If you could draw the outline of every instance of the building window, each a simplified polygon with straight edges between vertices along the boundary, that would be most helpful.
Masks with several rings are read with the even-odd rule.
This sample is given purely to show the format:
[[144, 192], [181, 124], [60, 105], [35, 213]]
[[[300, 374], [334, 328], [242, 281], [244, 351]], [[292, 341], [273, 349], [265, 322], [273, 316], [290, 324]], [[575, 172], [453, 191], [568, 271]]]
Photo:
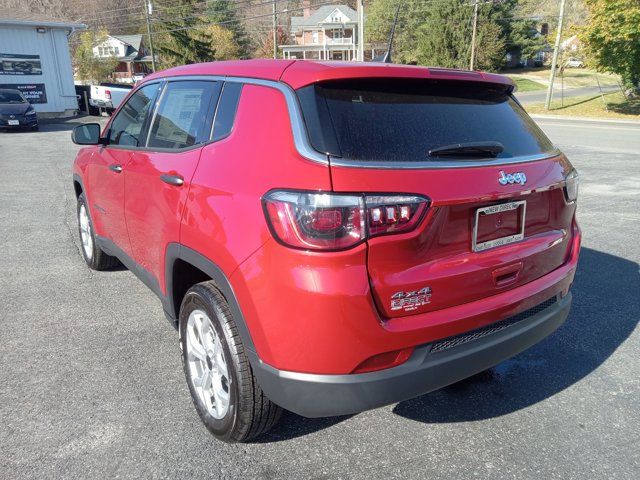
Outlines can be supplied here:
[[98, 52], [99, 56], [104, 57], [111, 56], [115, 56], [119, 53], [119, 49], [117, 47], [111, 46], [99, 46], [98, 48]]
[[319, 32], [317, 31], [313, 31], [312, 34], [312, 40], [314, 44], [320, 43], [319, 42]]

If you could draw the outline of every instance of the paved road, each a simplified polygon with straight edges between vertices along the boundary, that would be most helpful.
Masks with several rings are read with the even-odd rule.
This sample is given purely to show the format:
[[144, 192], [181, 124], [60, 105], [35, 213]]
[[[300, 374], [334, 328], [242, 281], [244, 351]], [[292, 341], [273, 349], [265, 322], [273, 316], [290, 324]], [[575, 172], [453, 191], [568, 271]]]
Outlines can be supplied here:
[[75, 224], [75, 200], [70, 181], [70, 167], [76, 148], [70, 142], [67, 126], [48, 125], [38, 133], [0, 134], [0, 299], [0, 478], [108, 478], [112, 477], [241, 478], [576, 478], [632, 479], [640, 477], [640, 341], [638, 333], [640, 278], [640, 127], [542, 121], [543, 128], [564, 149], [582, 173], [580, 220], [586, 236], [574, 291], [575, 304], [567, 323], [547, 340], [488, 373], [423, 397], [350, 417], [310, 420], [287, 414], [276, 429], [256, 443], [232, 446], [216, 442], [201, 424], [191, 404], [180, 365], [176, 332], [166, 323], [155, 296], [127, 271], [91, 273], [81, 259]]
[[[524, 92], [516, 92], [516, 96], [522, 104], [543, 103], [546, 99], [547, 92], [545, 87], [545, 90]], [[600, 94], [600, 90], [597, 86], [595, 87], [566, 88], [564, 92], [564, 98], [596, 96]], [[601, 90], [605, 93], [615, 92], [619, 90], [619, 86], [603, 86]], [[554, 92], [554, 100], [560, 100], [562, 93], [557, 88]], [[554, 85], [559, 85], [559, 83]]]

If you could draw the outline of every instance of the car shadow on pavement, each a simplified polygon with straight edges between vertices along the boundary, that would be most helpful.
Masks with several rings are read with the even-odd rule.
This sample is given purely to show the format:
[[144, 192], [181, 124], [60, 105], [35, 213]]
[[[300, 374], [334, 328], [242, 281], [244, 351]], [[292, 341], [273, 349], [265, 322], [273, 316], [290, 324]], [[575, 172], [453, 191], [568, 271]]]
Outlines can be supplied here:
[[349, 419], [352, 415], [334, 417], [318, 418], [306, 418], [285, 410], [281, 419], [272, 430], [260, 436], [250, 443], [270, 443], [287, 440], [303, 436], [325, 429]]
[[515, 357], [500, 364], [492, 369], [440, 390], [400, 403], [394, 407], [393, 412], [403, 417], [427, 423], [458, 422], [480, 420], [505, 415], [532, 405], [558, 393], [579, 381], [601, 366], [633, 332], [638, 322], [640, 307], [640, 276], [637, 263], [599, 251], [583, 248], [573, 289], [573, 306], [566, 323], [557, 331], [537, 345]]

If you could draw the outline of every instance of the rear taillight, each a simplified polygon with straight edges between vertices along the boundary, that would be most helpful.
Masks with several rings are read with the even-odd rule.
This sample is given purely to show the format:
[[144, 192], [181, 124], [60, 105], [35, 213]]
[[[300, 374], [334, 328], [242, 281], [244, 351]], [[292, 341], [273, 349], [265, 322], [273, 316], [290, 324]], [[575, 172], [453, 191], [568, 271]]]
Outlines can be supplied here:
[[268, 223], [275, 238], [285, 245], [295, 248], [315, 250], [342, 250], [355, 246], [370, 237], [386, 234], [407, 232], [415, 228], [420, 221], [428, 205], [428, 200], [424, 197], [401, 195], [364, 195], [302, 192], [292, 191], [272, 191], [263, 198], [263, 204]]
[[423, 214], [426, 209], [428, 202], [425, 198], [416, 196], [394, 195], [366, 195], [365, 202], [367, 212], [369, 237], [373, 236], [385, 234], [406, 232], [414, 229], [421, 219]]
[[105, 90], [105, 95], [106, 99], [111, 100], [112, 96], [111, 98], [111, 91], [109, 90]]
[[565, 198], [568, 203], [576, 202], [578, 196], [579, 182], [579, 176], [576, 170], [574, 169], [565, 177], [565, 181], [564, 190]]

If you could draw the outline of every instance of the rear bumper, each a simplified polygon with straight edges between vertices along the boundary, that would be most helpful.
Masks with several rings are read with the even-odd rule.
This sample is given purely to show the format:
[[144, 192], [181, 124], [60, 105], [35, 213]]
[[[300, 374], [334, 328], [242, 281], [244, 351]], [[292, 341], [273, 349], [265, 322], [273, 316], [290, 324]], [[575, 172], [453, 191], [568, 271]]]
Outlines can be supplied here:
[[112, 101], [109, 101], [97, 99], [89, 99], [89, 104], [94, 107], [98, 108], [102, 108], [113, 109], [114, 107]]
[[378, 372], [342, 375], [324, 375], [290, 372], [276, 369], [258, 360], [253, 362], [254, 371], [264, 392], [270, 399], [284, 408], [305, 417], [321, 417], [351, 414], [409, 399], [449, 385], [493, 366], [519, 353], [542, 340], [560, 326], [565, 320], [569, 312], [572, 298], [569, 294], [540, 311], [532, 310], [532, 315], [509, 324], [503, 329], [463, 343], [451, 342], [452, 347], [433, 349], [437, 342], [416, 348], [410, 359], [400, 366]]

